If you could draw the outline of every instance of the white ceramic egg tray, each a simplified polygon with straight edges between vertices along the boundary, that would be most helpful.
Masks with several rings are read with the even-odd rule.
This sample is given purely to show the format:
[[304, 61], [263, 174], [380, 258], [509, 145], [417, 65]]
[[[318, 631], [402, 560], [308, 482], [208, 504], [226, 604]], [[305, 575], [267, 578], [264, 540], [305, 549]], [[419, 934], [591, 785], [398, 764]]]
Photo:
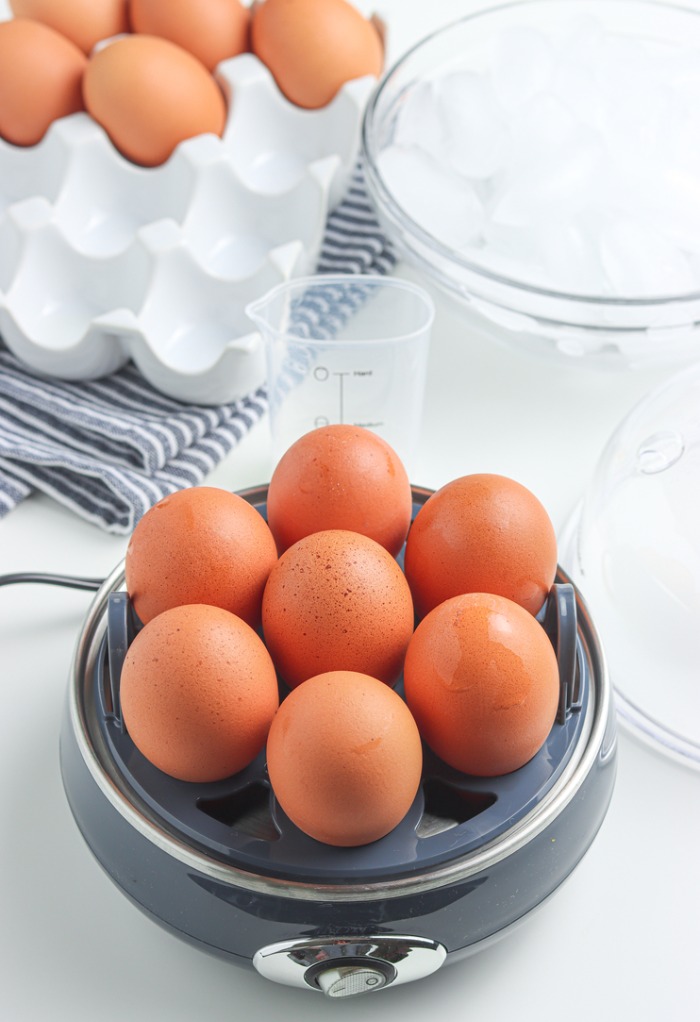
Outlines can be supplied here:
[[100, 378], [132, 359], [152, 385], [167, 395], [188, 402], [211, 404], [234, 400], [262, 384], [265, 374], [263, 343], [243, 310], [275, 284], [315, 270], [328, 211], [339, 202], [357, 159], [362, 113], [375, 79], [362, 77], [346, 84], [328, 107], [311, 111], [292, 106], [280, 92], [267, 68], [253, 55], [245, 54], [220, 63], [216, 74], [228, 100], [229, 116], [223, 137], [203, 135], [184, 141], [161, 168], [143, 168], [124, 159], [92, 117], [81, 112], [56, 121], [38, 145], [22, 149], [0, 141], [0, 335], [14, 354], [38, 373], [72, 380]]

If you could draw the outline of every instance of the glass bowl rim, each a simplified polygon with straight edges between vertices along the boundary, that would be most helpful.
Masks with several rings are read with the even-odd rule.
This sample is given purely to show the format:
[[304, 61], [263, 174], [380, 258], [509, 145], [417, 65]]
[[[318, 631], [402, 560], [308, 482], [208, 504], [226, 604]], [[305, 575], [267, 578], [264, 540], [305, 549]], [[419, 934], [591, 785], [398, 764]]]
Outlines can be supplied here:
[[[440, 257], [467, 272], [526, 295], [602, 308], [621, 308], [656, 309], [675, 304], [700, 302], [700, 287], [690, 292], [649, 296], [610, 296], [569, 292], [537, 285], [491, 270], [463, 256], [440, 241], [414, 221], [394, 198], [384, 181], [378, 167], [375, 125], [379, 108], [393, 79], [400, 74], [417, 54], [424, 53], [437, 41], [447, 37], [456, 30], [469, 23], [508, 9], [558, 5], [560, 11], [562, 3], [581, 3], [583, 0], [506, 0], [506, 2], [490, 4], [451, 21], [426, 35], [411, 46], [385, 70], [372, 93], [365, 109], [361, 129], [361, 146], [367, 182], [377, 204], [389, 220]], [[605, 0], [619, 8], [626, 7], [658, 8], [698, 17], [700, 10], [683, 4], [664, 0]]]

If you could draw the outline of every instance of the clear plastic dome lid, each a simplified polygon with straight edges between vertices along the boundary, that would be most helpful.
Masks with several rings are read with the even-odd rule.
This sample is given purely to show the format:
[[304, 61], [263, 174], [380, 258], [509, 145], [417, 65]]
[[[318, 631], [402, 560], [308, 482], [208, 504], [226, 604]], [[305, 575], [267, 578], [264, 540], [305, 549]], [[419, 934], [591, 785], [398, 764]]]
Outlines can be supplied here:
[[700, 770], [700, 658], [698, 651], [700, 624], [700, 364], [673, 377], [644, 398], [623, 421], [608, 442], [581, 505], [560, 544], [560, 560], [579, 587], [595, 621], [605, 648], [620, 718], [648, 742], [675, 758]]

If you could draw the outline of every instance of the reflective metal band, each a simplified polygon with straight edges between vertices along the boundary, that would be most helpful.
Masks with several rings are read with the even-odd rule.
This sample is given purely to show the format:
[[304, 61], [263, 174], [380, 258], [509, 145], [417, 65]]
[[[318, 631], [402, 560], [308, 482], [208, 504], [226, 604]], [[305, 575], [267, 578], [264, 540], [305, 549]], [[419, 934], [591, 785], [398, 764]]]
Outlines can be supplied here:
[[[124, 585], [123, 563], [108, 577], [92, 603], [77, 645], [71, 669], [69, 701], [71, 726], [82, 757], [98, 788], [129, 825], [155, 846], [191, 870], [195, 870], [217, 882], [264, 895], [316, 902], [361, 902], [389, 899], [428, 891], [461, 882], [505, 859], [533, 840], [551, 824], [574, 798], [600, 757], [611, 708], [611, 689], [604, 655], [584, 601], [577, 595], [579, 621], [589, 656], [593, 681], [588, 726], [579, 743], [579, 755], [573, 757], [552, 790], [520, 823], [498, 839], [461, 858], [420, 874], [375, 882], [339, 884], [317, 884], [256, 874], [203, 854], [164, 829], [133, 792], [127, 792], [119, 775], [99, 759], [81, 703], [83, 686], [93, 670], [100, 643], [106, 628], [106, 606], [110, 593]], [[561, 571], [563, 581], [571, 581]]]

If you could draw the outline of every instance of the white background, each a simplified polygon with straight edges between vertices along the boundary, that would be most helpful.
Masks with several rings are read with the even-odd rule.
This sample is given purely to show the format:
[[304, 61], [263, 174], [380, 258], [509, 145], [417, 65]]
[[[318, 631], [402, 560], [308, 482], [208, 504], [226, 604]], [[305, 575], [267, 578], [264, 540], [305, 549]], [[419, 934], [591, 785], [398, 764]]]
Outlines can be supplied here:
[[[85, 593], [31, 586], [0, 588], [1, 707], [0, 712], [0, 1018], [6, 1021], [219, 1020], [251, 1017], [311, 1021], [342, 1012], [344, 1020], [370, 1017], [406, 1021], [437, 1017], [538, 1020], [551, 1015], [574, 1022], [597, 1018], [656, 1022], [697, 1018], [700, 999], [697, 956], [700, 949], [700, 776], [661, 758], [624, 733], [620, 735], [618, 779], [610, 811], [593, 847], [570, 879], [543, 908], [512, 936], [486, 951], [418, 983], [341, 1005], [275, 985], [184, 945], [141, 914], [107, 879], [82, 841], [66, 804], [58, 766], [58, 731], [71, 655], [90, 597]], [[438, 313], [432, 340], [423, 431], [413, 482], [435, 487], [470, 471], [500, 472], [520, 480], [539, 496], [560, 530], [582, 493], [605, 441], [622, 417], [664, 372], [610, 373], [535, 359], [495, 345], [438, 297]], [[86, 524], [45, 498], [35, 495], [0, 523], [0, 573], [33, 569], [104, 577], [122, 557], [127, 543]], [[381, 12], [389, 22], [394, 55], [427, 31], [470, 9], [470, 2], [382, 0]], [[267, 422], [262, 422], [208, 481], [234, 490], [269, 479]], [[367, 14], [378, 4], [363, 2], [358, 4]]]

